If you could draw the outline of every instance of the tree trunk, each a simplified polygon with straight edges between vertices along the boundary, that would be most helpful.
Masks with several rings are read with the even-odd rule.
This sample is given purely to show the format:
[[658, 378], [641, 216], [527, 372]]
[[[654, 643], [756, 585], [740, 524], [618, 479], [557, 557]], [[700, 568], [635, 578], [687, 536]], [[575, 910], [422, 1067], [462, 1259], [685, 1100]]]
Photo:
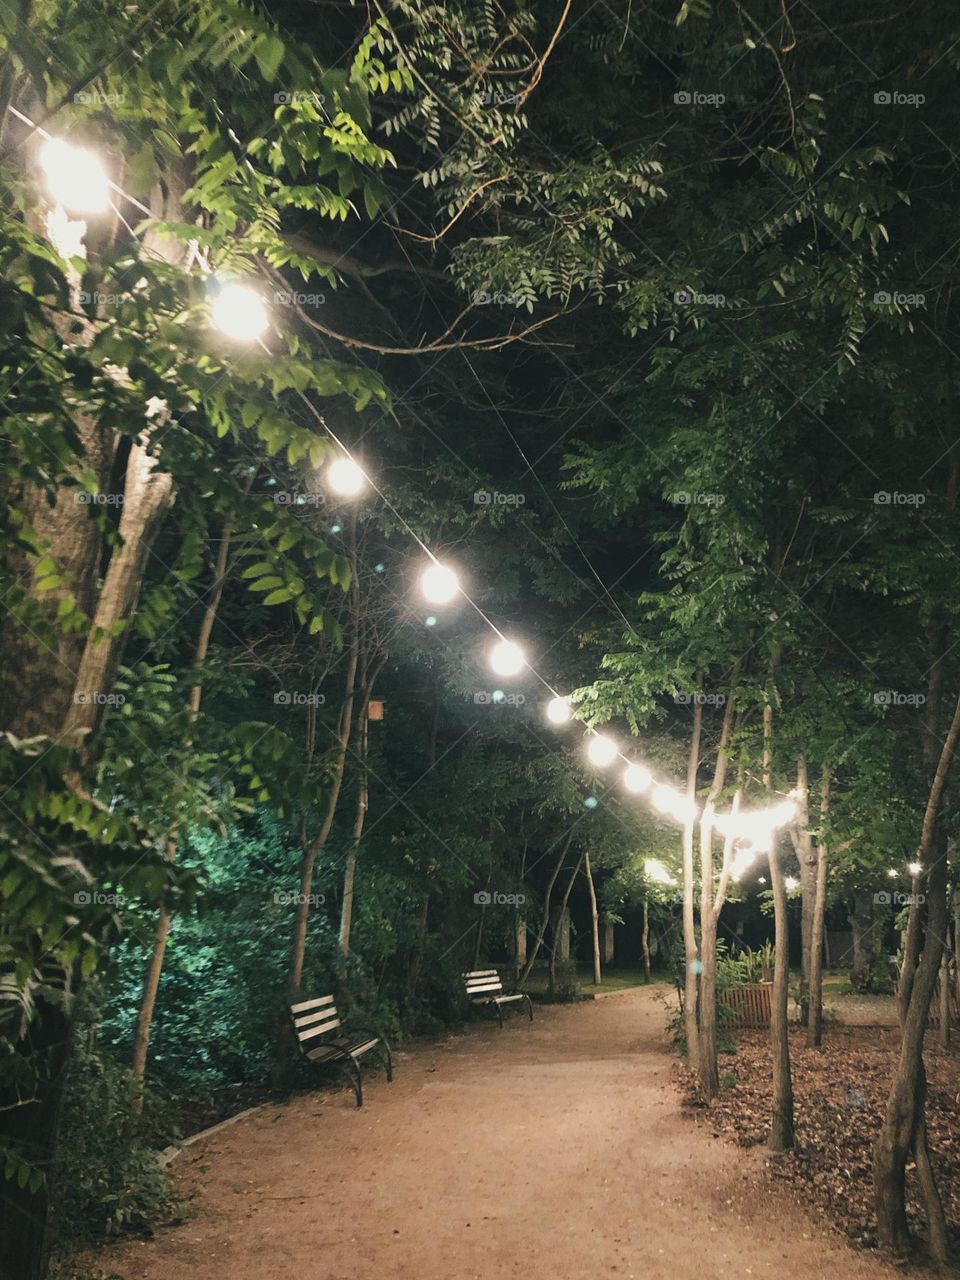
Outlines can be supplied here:
[[[699, 1034], [697, 1060], [700, 1085], [704, 1097], [711, 1100], [719, 1091], [719, 1075], [717, 1055], [717, 1019], [716, 996], [717, 936], [719, 916], [723, 901], [715, 902], [713, 867], [713, 847], [715, 806], [725, 784], [729, 741], [733, 723], [735, 700], [732, 693], [726, 703], [713, 777], [700, 819], [700, 861], [701, 895], [700, 905], [702, 969], [700, 983], [699, 1018]], [[732, 848], [732, 840], [725, 841], [725, 864]]]
[[850, 975], [851, 983], [856, 990], [863, 992], [869, 991], [873, 982], [873, 973], [876, 960], [876, 940], [873, 910], [873, 894], [868, 891], [856, 891], [854, 898], [854, 908], [850, 920], [853, 936], [853, 962]]
[[423, 899], [418, 920], [415, 944], [409, 968], [407, 984], [407, 995], [408, 1005], [412, 1006], [416, 995], [426, 938], [428, 920], [430, 897], [428, 892]]
[[564, 922], [573, 885], [580, 870], [585, 854], [581, 853], [570, 877], [563, 895], [554, 930], [553, 943], [550, 949], [549, 970], [549, 991], [551, 998], [554, 997], [556, 984], [556, 967], [557, 953], [560, 946]]
[[[138, 1082], [144, 1080], [149, 1048], [150, 1035], [171, 921], [168, 907], [161, 901], [154, 933], [154, 944], [144, 983], [144, 989], [135, 1029], [131, 1067], [133, 1079]], [[190, 690], [188, 705], [193, 718], [199, 711], [202, 694], [201, 672], [209, 650], [209, 645], [227, 574], [227, 566], [233, 526], [233, 513], [225, 518], [214, 567], [211, 591], [204, 609], [193, 661], [195, 681]], [[177, 850], [177, 839], [173, 834], [166, 844], [167, 860], [174, 861]], [[143, 1101], [142, 1090], [138, 1089], [133, 1100], [133, 1110], [139, 1114]]]
[[[682, 836], [682, 871], [683, 892], [682, 915], [685, 960], [684, 979], [684, 1030], [688, 1068], [696, 1071], [698, 1064], [698, 1040], [699, 1036], [698, 1007], [699, 985], [697, 971], [699, 960], [694, 905], [694, 822], [691, 818], [684, 825]], [[702, 702], [698, 699], [695, 705], [687, 765], [686, 796], [689, 802], [695, 802], [702, 724]]]
[[823, 1014], [822, 993], [824, 931], [828, 850], [825, 826], [828, 818], [831, 778], [829, 767], [824, 764], [821, 785], [820, 829], [816, 847], [817, 857], [814, 908], [811, 926], [810, 949], [808, 964], [808, 996], [807, 1047], [820, 1047], [822, 1039]]
[[347, 962], [349, 958], [353, 911], [354, 890], [357, 860], [368, 806], [368, 777], [366, 761], [368, 741], [368, 726], [365, 719], [365, 705], [360, 709], [361, 723], [357, 747], [358, 762], [357, 803], [351, 842], [345, 865], [339, 934], [340, 966], [340, 980], [345, 982], [347, 975]]
[[529, 977], [543, 943], [550, 918], [550, 908], [552, 892], [564, 860], [573, 838], [573, 828], [568, 833], [556, 865], [547, 884], [540, 924], [537, 935], [523, 971], [518, 983], [518, 988], [522, 988]]
[[[923, 1044], [932, 994], [940, 966], [947, 918], [947, 868], [944, 856], [936, 856], [938, 824], [942, 796], [960, 732], [960, 700], [958, 696], [949, 730], [940, 752], [924, 814], [918, 860], [927, 871], [927, 909], [922, 952], [915, 973], [902, 975], [909, 984], [909, 997], [901, 1004], [902, 1022], [901, 1048], [896, 1073], [888, 1097], [884, 1120], [874, 1147], [873, 1176], [879, 1240], [884, 1247], [901, 1253], [910, 1248], [905, 1203], [905, 1178], [907, 1158], [912, 1147], [916, 1151], [928, 1223], [931, 1255], [936, 1262], [946, 1262], [948, 1250], [939, 1197], [930, 1164], [920, 1168], [925, 1155]], [[919, 914], [918, 903], [911, 904], [911, 915]]]
[[810, 829], [809, 804], [809, 781], [806, 757], [801, 752], [797, 761], [798, 816], [790, 831], [800, 871], [801, 907], [801, 1022], [809, 1026], [810, 998], [809, 993], [811, 965], [810, 961], [816, 906], [817, 872], [818, 860], [816, 848]]
[[589, 852], [585, 851], [584, 858], [584, 866], [589, 892], [591, 915], [594, 984], [599, 986], [602, 982], [601, 960], [597, 898], [591, 867]]
[[[792, 1081], [789, 1048], [788, 998], [789, 994], [789, 944], [787, 894], [778, 847], [778, 833], [774, 832], [768, 856], [775, 921], [775, 958], [773, 986], [771, 996], [771, 1036], [773, 1103], [768, 1146], [772, 1151], [781, 1152], [792, 1149], [794, 1142], [794, 1119]], [[773, 705], [768, 701], [764, 707], [763, 720], [764, 749], [763, 764], [764, 784], [768, 793], [772, 791], [773, 763]]]
[[651, 960], [649, 942], [649, 908], [648, 899], [644, 897], [643, 904], [642, 944], [644, 979], [648, 984], [651, 980]]

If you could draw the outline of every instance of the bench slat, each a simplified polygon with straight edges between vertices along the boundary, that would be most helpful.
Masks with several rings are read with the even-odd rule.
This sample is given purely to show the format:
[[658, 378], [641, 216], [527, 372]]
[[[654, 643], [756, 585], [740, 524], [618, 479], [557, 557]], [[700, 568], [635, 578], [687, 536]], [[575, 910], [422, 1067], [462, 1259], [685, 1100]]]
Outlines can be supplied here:
[[294, 1019], [294, 1026], [298, 1028], [331, 1019], [339, 1016], [335, 1006], [331, 1005], [324, 1009], [316, 1011]]
[[464, 974], [465, 979], [473, 979], [494, 976], [499, 977], [498, 971], [495, 969], [488, 969], [490, 970], [472, 971]]
[[470, 994], [487, 991], [498, 991], [502, 989], [502, 983], [499, 980], [495, 981], [490, 981], [479, 983], [467, 984], [467, 993]]
[[309, 1010], [313, 1010], [317, 1009], [321, 1006], [333, 1004], [335, 997], [331, 994], [326, 996], [291, 1005], [290, 1010], [292, 1014], [298, 1014]]
[[307, 1028], [297, 1031], [298, 1040], [302, 1044], [308, 1040], [324, 1034], [335, 1029], [341, 1025], [339, 1018], [322, 1025]]

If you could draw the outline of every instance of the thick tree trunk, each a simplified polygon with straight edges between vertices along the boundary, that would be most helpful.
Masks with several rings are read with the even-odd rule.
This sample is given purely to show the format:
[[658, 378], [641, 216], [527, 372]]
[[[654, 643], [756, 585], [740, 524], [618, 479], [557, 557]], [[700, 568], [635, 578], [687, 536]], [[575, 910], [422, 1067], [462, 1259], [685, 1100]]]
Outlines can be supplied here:
[[873, 981], [873, 973], [876, 961], [876, 940], [873, 910], [873, 896], [871, 892], [859, 890], [854, 894], [854, 906], [850, 920], [853, 937], [853, 962], [850, 975], [851, 983], [857, 991], [869, 991]]
[[591, 914], [594, 984], [599, 986], [602, 982], [600, 943], [597, 897], [590, 863], [589, 852], [585, 850], [584, 859], [584, 867], [589, 893]]
[[644, 978], [648, 984], [651, 980], [651, 961], [649, 941], [649, 906], [647, 898], [643, 899], [642, 947]]
[[[694, 820], [690, 819], [684, 825], [682, 836], [682, 920], [685, 958], [684, 981], [684, 1031], [688, 1067], [695, 1071], [698, 1065], [699, 1033], [698, 1008], [699, 986], [697, 970], [699, 963], [699, 954], [694, 905]], [[699, 699], [695, 703], [687, 766], [686, 795], [688, 802], [695, 802], [702, 727], [702, 704]]]
[[807, 1047], [820, 1047], [822, 1038], [823, 1015], [822, 992], [824, 930], [828, 847], [824, 828], [828, 818], [831, 778], [829, 767], [824, 764], [821, 785], [820, 831], [816, 846], [817, 860], [813, 918], [811, 925], [810, 950], [808, 962], [808, 994]]
[[816, 847], [810, 829], [809, 804], [809, 781], [806, 757], [801, 753], [797, 761], [797, 774], [798, 810], [797, 821], [789, 828], [799, 866], [801, 893], [801, 1020], [805, 1025], [809, 1025], [810, 1000], [809, 996], [810, 974], [810, 957], [816, 904], [817, 867], [818, 861]]

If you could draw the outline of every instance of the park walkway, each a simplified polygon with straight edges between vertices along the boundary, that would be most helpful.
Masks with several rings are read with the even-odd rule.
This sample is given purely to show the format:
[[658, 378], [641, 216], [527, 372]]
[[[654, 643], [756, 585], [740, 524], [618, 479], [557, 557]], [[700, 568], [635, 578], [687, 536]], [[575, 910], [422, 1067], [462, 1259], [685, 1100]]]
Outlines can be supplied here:
[[174, 1165], [192, 1199], [185, 1224], [160, 1230], [152, 1241], [129, 1241], [102, 1251], [97, 1261], [105, 1275], [129, 1280], [364, 1280], [632, 1280], [823, 1280], [890, 1280], [896, 1273], [848, 1246], [766, 1179], [762, 1151], [738, 1151], [680, 1113], [663, 1038], [664, 1006], [648, 988], [574, 1006], [538, 1008], [535, 1023], [511, 1017], [503, 1033], [487, 1024], [400, 1055], [395, 1084], [373, 1079], [359, 1113], [347, 1092], [301, 1096], [286, 1107], [268, 1107], [190, 1148]]

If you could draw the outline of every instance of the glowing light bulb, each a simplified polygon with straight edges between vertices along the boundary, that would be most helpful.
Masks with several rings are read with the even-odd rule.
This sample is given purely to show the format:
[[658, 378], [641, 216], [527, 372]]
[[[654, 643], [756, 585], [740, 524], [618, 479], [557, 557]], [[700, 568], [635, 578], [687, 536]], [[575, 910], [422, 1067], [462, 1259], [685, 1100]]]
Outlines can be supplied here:
[[448, 603], [456, 597], [460, 590], [459, 581], [456, 573], [451, 569], [439, 563], [433, 563], [422, 574], [420, 580], [421, 591], [428, 602], [440, 605]]
[[269, 319], [265, 304], [256, 290], [238, 282], [229, 282], [222, 285], [214, 297], [211, 312], [213, 323], [225, 335], [237, 341], [253, 341], [266, 329]]
[[795, 877], [789, 876], [785, 878], [785, 887], [788, 893], [792, 893], [799, 887], [799, 882]]
[[326, 480], [331, 489], [340, 495], [350, 497], [355, 496], [362, 491], [366, 483], [366, 477], [363, 471], [352, 458], [344, 456], [333, 461], [326, 469]]
[[525, 656], [520, 646], [510, 640], [500, 640], [489, 653], [489, 663], [495, 674], [506, 676], [514, 676], [520, 673], [526, 664]]
[[651, 802], [657, 810], [670, 816], [682, 823], [693, 821], [696, 815], [696, 808], [692, 801], [673, 788], [666, 784], [659, 784], [654, 789], [651, 796]]
[[93, 153], [56, 138], [51, 138], [45, 141], [39, 152], [39, 161], [47, 179], [48, 188], [55, 201], [69, 210], [84, 213], [97, 213], [106, 211], [110, 204], [110, 190], [107, 175], [98, 157]]
[[588, 742], [587, 753], [589, 761], [599, 767], [605, 767], [613, 761], [618, 753], [616, 744], [612, 739], [600, 734], [593, 734]]
[[908, 870], [912, 876], [918, 876], [922, 874], [923, 870], [923, 865], [917, 861], [913, 861], [908, 864]]
[[547, 705], [546, 712], [547, 717], [550, 722], [558, 725], [563, 724], [569, 721], [571, 717], [571, 709], [569, 703], [566, 698], [558, 696], [552, 699]]
[[627, 790], [635, 794], [643, 793], [651, 785], [652, 777], [649, 771], [643, 766], [632, 762], [626, 769], [623, 775], [623, 783]]
[[899, 874], [897, 870], [893, 868], [887, 870], [888, 877], [894, 879], [898, 878]]
[[662, 862], [656, 859], [646, 859], [644, 862], [644, 874], [650, 880], [656, 883], [664, 885], [674, 885], [678, 882], [669, 872]]

